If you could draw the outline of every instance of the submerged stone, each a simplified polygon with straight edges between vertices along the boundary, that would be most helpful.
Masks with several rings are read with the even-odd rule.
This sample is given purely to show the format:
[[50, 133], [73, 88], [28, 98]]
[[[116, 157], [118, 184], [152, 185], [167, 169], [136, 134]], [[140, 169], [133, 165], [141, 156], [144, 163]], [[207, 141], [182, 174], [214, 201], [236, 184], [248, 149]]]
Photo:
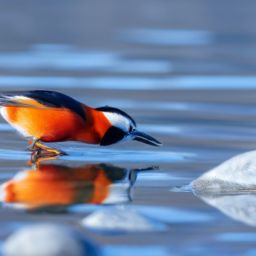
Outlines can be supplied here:
[[154, 231], [159, 229], [161, 225], [148, 218], [137, 211], [128, 207], [112, 207], [106, 209], [100, 210], [90, 215], [83, 219], [82, 224], [86, 227], [97, 230], [102, 231], [126, 231], [130, 232], [141, 231]]
[[85, 256], [87, 255], [94, 256], [98, 255], [96, 249], [92, 243], [88, 241], [83, 241], [79, 235], [72, 230], [57, 225], [47, 224], [38, 224], [22, 228], [14, 233], [8, 238], [4, 244], [3, 249], [3, 255], [6, 256], [32, 256], [36, 255], [45, 256]]

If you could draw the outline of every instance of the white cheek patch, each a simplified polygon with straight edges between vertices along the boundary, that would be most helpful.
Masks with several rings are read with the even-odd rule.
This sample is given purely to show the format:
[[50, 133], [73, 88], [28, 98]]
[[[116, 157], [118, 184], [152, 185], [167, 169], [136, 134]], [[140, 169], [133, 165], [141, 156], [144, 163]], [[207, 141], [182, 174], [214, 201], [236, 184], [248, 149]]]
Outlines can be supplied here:
[[130, 123], [128, 119], [119, 114], [115, 113], [108, 112], [104, 112], [104, 114], [113, 126], [117, 127], [123, 130], [124, 131], [128, 132], [129, 131]]

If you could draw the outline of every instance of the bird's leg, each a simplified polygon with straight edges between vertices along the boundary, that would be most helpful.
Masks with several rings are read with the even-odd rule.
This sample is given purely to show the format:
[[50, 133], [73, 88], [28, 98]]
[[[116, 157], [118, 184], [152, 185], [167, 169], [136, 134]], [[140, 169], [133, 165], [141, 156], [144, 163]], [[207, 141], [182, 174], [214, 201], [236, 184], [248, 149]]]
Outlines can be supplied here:
[[40, 149], [46, 151], [48, 153], [55, 155], [66, 155], [66, 153], [62, 151], [55, 148], [52, 148], [43, 144], [40, 140], [36, 140], [38, 141], [35, 141], [35, 145], [34, 145], [36, 149]]
[[[33, 152], [37, 151], [36, 155], [37, 154], [41, 154], [49, 156], [49, 155], [52, 156], [66, 155], [66, 153], [62, 151], [55, 148], [52, 148], [43, 144], [39, 139], [34, 138], [33, 140], [29, 142], [30, 144], [29, 150], [31, 150]], [[45, 152], [42, 152], [43, 151]]]

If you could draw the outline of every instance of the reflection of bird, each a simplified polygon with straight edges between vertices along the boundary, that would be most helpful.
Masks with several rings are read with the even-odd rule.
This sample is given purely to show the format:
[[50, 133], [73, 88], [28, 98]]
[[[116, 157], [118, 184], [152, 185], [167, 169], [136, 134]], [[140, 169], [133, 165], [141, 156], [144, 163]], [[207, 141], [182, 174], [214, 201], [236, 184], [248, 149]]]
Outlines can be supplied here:
[[135, 121], [127, 114], [119, 109], [107, 106], [98, 108], [92, 108], [83, 104], [68, 96], [58, 92], [38, 90], [36, 91], [2, 93], [0, 96], [1, 113], [5, 120], [8, 122], [22, 134], [26, 137], [33, 137], [33, 148], [36, 147], [47, 149], [48, 148], [39, 142], [56, 142], [72, 140], [73, 141], [79, 141], [92, 144], [99, 144], [103, 146], [110, 145], [126, 139], [136, 140], [150, 145], [159, 146], [161, 143], [147, 134], [137, 131]]
[[[66, 206], [64, 205], [91, 203], [94, 204], [111, 203], [115, 203], [123, 201], [129, 201], [129, 195], [130, 187], [135, 183], [131, 179], [131, 171], [124, 168], [117, 167], [110, 165], [101, 164], [87, 165], [73, 168], [65, 166], [50, 164], [43, 164], [38, 166], [36, 170], [29, 170], [19, 173], [12, 179], [3, 184], [1, 188], [2, 202], [9, 203], [21, 204], [29, 208], [35, 208], [45, 206], [55, 205]], [[114, 189], [116, 183], [118, 188]]]

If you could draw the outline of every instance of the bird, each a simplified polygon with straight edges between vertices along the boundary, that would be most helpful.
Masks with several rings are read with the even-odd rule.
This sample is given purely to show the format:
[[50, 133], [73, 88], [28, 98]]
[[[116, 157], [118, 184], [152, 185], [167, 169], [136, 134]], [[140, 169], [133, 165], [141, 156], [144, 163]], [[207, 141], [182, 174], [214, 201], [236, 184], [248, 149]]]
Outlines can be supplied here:
[[102, 146], [108, 146], [126, 140], [134, 140], [154, 146], [160, 146], [163, 144], [149, 135], [138, 130], [136, 123], [132, 117], [125, 112], [115, 107], [107, 106], [94, 108], [82, 103], [71, 97], [62, 93], [56, 91], [42, 90], [32, 90], [28, 91], [18, 91], [4, 92], [0, 93], [0, 112], [3, 118], [13, 127], [29, 141], [31, 151], [39, 149], [48, 151], [58, 155], [65, 154], [65, 152], [49, 147], [44, 143], [53, 142], [76, 141], [90, 144], [96, 144]]

